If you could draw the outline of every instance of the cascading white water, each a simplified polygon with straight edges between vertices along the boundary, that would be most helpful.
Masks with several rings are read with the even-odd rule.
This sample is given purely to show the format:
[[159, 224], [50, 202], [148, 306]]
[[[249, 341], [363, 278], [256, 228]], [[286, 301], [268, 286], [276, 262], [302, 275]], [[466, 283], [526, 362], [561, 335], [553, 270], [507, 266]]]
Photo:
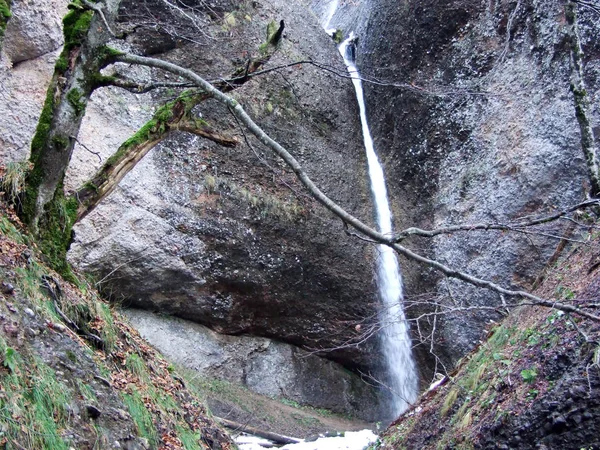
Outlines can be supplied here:
[[[383, 325], [382, 340], [382, 348], [389, 375], [389, 387], [393, 394], [392, 413], [396, 416], [403, 412], [415, 401], [418, 391], [418, 379], [412, 352], [408, 328], [403, 309], [403, 291], [399, 265], [395, 252], [386, 245], [378, 245], [379, 256], [377, 262], [377, 279], [379, 291], [383, 305], [383, 309], [379, 319]], [[350, 36], [339, 48], [354, 85], [359, 106], [364, 142], [367, 156], [372, 195], [374, 199], [378, 227], [382, 234], [392, 234], [392, 219], [383, 170], [376, 154], [368, 124], [362, 84], [355, 62], [356, 49], [352, 32]]]

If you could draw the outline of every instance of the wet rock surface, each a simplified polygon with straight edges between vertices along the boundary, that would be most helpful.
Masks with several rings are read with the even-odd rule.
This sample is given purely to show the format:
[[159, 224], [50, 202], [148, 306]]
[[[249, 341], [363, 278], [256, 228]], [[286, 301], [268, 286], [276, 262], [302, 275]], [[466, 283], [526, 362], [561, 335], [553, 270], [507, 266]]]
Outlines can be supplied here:
[[[570, 52], [566, 38], [563, 2], [530, 0], [517, 2], [415, 1], [401, 4], [390, 0], [374, 0], [366, 19], [366, 31], [359, 38], [358, 62], [364, 76], [397, 86], [366, 84], [367, 105], [376, 146], [384, 162], [398, 230], [416, 225], [427, 228], [473, 223], [504, 223], [526, 216], [547, 214], [583, 200], [588, 182], [570, 87]], [[557, 241], [534, 236], [487, 232], [465, 232], [428, 241], [408, 240], [404, 243], [452, 267], [510, 287], [530, 287], [556, 248]], [[423, 295], [466, 306], [501, 304], [500, 296], [455, 282], [440, 281], [426, 268], [407, 261], [404, 265], [409, 303]], [[454, 362], [477, 343], [486, 321], [497, 315], [465, 313], [441, 318], [437, 325], [438, 356]], [[586, 74], [590, 98], [598, 98], [597, 23], [592, 12], [581, 9], [580, 16], [582, 41], [587, 58]], [[417, 304], [408, 309], [412, 318], [427, 308]], [[560, 235], [564, 230], [558, 225], [542, 231]], [[428, 358], [418, 349], [422, 368]], [[598, 122], [597, 107], [593, 121]]]

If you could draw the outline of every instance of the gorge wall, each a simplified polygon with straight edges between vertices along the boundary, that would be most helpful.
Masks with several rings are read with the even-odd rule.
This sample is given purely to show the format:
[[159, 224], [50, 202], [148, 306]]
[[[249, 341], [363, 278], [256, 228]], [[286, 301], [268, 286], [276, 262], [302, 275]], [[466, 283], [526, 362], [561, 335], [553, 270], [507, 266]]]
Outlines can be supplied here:
[[[304, 193], [292, 173], [267, 153], [258, 141], [243, 134], [227, 110], [208, 100], [197, 114], [219, 131], [237, 136], [240, 143], [235, 149], [225, 149], [196, 137], [176, 134], [154, 149], [124, 180], [117, 190], [76, 227], [69, 259], [78, 268], [94, 275], [105, 293], [123, 305], [155, 310], [209, 326], [220, 333], [268, 337], [314, 351], [348, 368], [369, 373], [378, 368], [377, 341], [362, 334], [375, 320], [377, 307], [372, 271], [374, 254], [368, 244], [347, 239], [342, 226]], [[334, 45], [307, 9], [300, 5], [282, 2], [221, 2], [209, 9], [200, 1], [194, 11], [197, 29], [188, 20], [160, 2], [146, 2], [143, 12], [134, 3], [122, 2], [121, 27], [129, 33], [125, 46], [141, 54], [157, 55], [193, 69], [210, 79], [228, 76], [258, 53], [269, 22], [285, 20], [286, 28], [282, 45], [270, 63], [274, 66], [308, 59], [334, 61], [339, 70], [345, 70]], [[371, 213], [357, 111], [351, 84], [308, 63], [261, 75], [233, 93], [279, 142], [294, 149], [294, 153], [321, 188], [354, 213], [368, 218]], [[72, 191], [86, 181], [119, 146], [151, 118], [155, 106], [171, 99], [174, 93], [167, 89], [143, 96], [116, 89], [99, 89], [90, 102], [67, 177], [66, 189]], [[25, 159], [56, 56], [41, 45], [36, 54], [13, 59], [8, 53], [10, 36], [27, 41], [27, 30], [16, 19], [7, 39], [3, 85], [9, 88], [2, 125], [7, 131], [2, 160]], [[378, 416], [379, 394], [356, 375], [325, 361], [301, 372], [305, 384], [336, 369], [344, 381], [324, 388], [315, 383], [303, 401], [326, 395], [340, 399], [357, 396], [361, 415], [374, 421]], [[59, 24], [67, 2], [48, 12], [53, 5], [36, 2], [16, 6], [13, 16], [26, 18], [47, 12]], [[145, 69], [119, 66], [129, 76], [139, 80], [169, 81], [167, 76]], [[150, 19], [160, 20], [164, 28], [133, 26]], [[59, 26], [44, 42], [61, 41]], [[336, 410], [349, 412], [347, 402]], [[23, 76], [32, 78], [24, 87]]]
[[[160, 311], [202, 324], [220, 333], [266, 337], [314, 351], [354, 371], [378, 372], [377, 342], [372, 338], [357, 346], [376, 319], [377, 303], [373, 278], [373, 247], [344, 233], [343, 226], [306, 195], [292, 173], [240, 129], [227, 110], [208, 100], [197, 112], [218, 130], [238, 137], [238, 146], [230, 150], [181, 132], [159, 145], [125, 178], [117, 190], [77, 226], [69, 257], [76, 267], [94, 274], [106, 294], [125, 305]], [[342, 3], [331, 25], [359, 34], [358, 64], [364, 77], [379, 83], [365, 83], [369, 116], [377, 150], [384, 163], [397, 230], [413, 226], [431, 228], [461, 223], [510, 221], [523, 216], [548, 213], [583, 200], [588, 185], [570, 86], [571, 68], [562, 1], [372, 0]], [[175, 61], [213, 80], [229, 75], [259, 49], [269, 22], [285, 20], [283, 45], [268, 64], [275, 66], [308, 59], [330, 65], [333, 72], [305, 63], [265, 74], [237, 89], [234, 94], [266, 131], [291, 150], [322, 189], [350, 212], [370, 223], [371, 210], [357, 108], [350, 81], [334, 73], [346, 73], [333, 42], [321, 31], [317, 17], [328, 2], [307, 3], [273, 0], [195, 3], [194, 23], [157, 1], [147, 1], [145, 11], [135, 7], [135, 2], [122, 2], [121, 27], [128, 31], [126, 48]], [[58, 24], [67, 2], [18, 2], [6, 34], [3, 59], [0, 120], [2, 160], [25, 158], [60, 40]], [[490, 319], [498, 319], [497, 313], [457, 313], [414, 324], [415, 317], [430, 312], [432, 302], [451, 302], [459, 307], [502, 305], [497, 295], [441, 278], [425, 267], [401, 259], [406, 283], [408, 310], [424, 385], [439, 361], [451, 365], [477, 343]], [[510, 287], [530, 287], [559, 243], [543, 236], [474, 231], [425, 241], [412, 238], [405, 244], [449, 265]], [[174, 92], [166, 89], [141, 96], [114, 89], [99, 89], [91, 100], [68, 178], [68, 189], [75, 189], [99, 167], [98, 151], [103, 160], [150, 118], [155, 106], [173, 98]], [[582, 8], [580, 26], [586, 61], [586, 79], [598, 134], [600, 72], [597, 16]], [[168, 77], [150, 69], [116, 67], [141, 80], [169, 81]], [[41, 41], [27, 27], [40, 13], [53, 17]], [[550, 227], [545, 232], [559, 234], [565, 230]], [[155, 25], [133, 27], [143, 21]]]
[[[372, 0], [361, 14], [358, 60], [364, 76], [380, 83], [366, 83], [367, 105], [376, 146], [384, 162], [398, 230], [413, 226], [432, 228], [471, 223], [506, 223], [522, 217], [549, 214], [584, 200], [589, 186], [570, 84], [572, 69], [564, 6], [562, 1], [410, 1]], [[412, 238], [404, 243], [450, 266], [506, 286], [530, 288], [557, 247], [560, 240], [534, 234], [471, 231], [450, 235], [441, 235], [430, 241]], [[410, 317], [414, 318], [428, 309], [426, 302], [442, 302], [460, 308], [503, 304], [497, 294], [436, 276], [426, 268], [404, 260]], [[496, 314], [463, 311], [438, 317], [434, 347], [438, 356], [452, 364], [476, 344], [490, 319], [498, 319]], [[585, 55], [585, 77], [593, 109], [592, 119], [598, 137], [600, 72], [597, 12], [581, 7], [579, 17], [580, 34]], [[417, 347], [423, 367], [427, 360], [424, 348], [429, 349], [433, 321], [421, 321], [420, 337], [413, 322], [414, 338], [426, 345]], [[564, 235], [565, 223], [541, 231], [549, 234]], [[339, 16], [340, 26], [355, 19]]]

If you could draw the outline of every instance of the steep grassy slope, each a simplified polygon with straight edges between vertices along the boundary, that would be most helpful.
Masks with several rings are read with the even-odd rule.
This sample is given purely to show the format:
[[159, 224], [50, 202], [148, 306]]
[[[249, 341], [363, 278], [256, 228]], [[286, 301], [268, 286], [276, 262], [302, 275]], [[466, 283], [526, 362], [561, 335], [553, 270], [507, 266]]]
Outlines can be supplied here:
[[34, 246], [22, 229], [14, 213], [1, 204], [0, 218], [0, 449], [95, 449], [114, 448], [137, 449], [208, 449], [231, 450], [234, 444], [209, 416], [202, 400], [186, 388], [186, 383], [175, 373], [174, 369], [104, 302], [88, 284], [83, 282], [78, 286], [71, 285], [44, 266]]
[[[458, 368], [444, 385], [429, 393], [406, 415], [390, 427], [380, 440], [381, 447], [399, 449], [493, 449], [593, 449], [600, 447], [600, 323], [547, 308], [525, 306], [513, 312], [499, 325], [491, 326], [487, 339], [471, 354], [462, 360]], [[545, 280], [536, 293], [543, 298], [554, 298], [568, 304], [595, 302], [597, 308], [600, 292], [600, 234], [591, 227], [592, 232], [584, 237], [586, 244], [576, 244], [548, 272]]]

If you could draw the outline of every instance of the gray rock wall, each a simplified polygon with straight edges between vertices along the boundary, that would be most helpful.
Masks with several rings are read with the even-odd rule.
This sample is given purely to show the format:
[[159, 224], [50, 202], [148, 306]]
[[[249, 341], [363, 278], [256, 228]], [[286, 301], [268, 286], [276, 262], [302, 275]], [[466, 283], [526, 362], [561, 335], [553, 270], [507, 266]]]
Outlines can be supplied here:
[[219, 334], [203, 326], [176, 318], [157, 315], [146, 311], [129, 309], [123, 312], [144, 338], [159, 350], [171, 361], [204, 375], [245, 385], [252, 391], [274, 398], [284, 398], [318, 408], [325, 408], [341, 414], [348, 414], [367, 420], [374, 421], [379, 419], [378, 400], [370, 386], [339, 365], [286, 344], [269, 339], [249, 336], [228, 336]]
[[26, 159], [29, 155], [30, 145], [46, 94], [46, 89], [53, 72], [56, 59], [63, 42], [61, 20], [67, 10], [68, 0], [32, 1], [12, 2], [12, 17], [8, 23], [0, 57], [0, 160], [6, 162]]
[[[154, 150], [124, 179], [119, 188], [77, 227], [69, 258], [79, 269], [95, 274], [105, 292], [120, 302], [169, 312], [205, 324], [220, 332], [271, 336], [306, 348], [334, 350], [325, 354], [349, 367], [374, 368], [378, 363], [372, 340], [360, 348], [345, 343], [360, 336], [355, 324], [364, 324], [376, 309], [371, 269], [373, 255], [369, 246], [345, 238], [342, 226], [306, 196], [292, 175], [253, 140], [229, 151], [191, 136], [175, 135]], [[325, 190], [359, 215], [370, 216], [363, 157], [351, 86], [307, 64], [267, 75], [241, 89], [235, 95], [271, 134], [292, 150]], [[209, 30], [219, 38], [202, 45], [169, 41], [169, 36], [142, 31], [129, 37], [125, 45], [139, 52], [170, 51], [165, 57], [190, 67], [209, 78], [229, 75], [265, 38], [266, 23], [276, 18], [287, 20], [283, 46], [271, 65], [284, 64], [309, 57], [337, 62], [336, 49], [304, 7], [283, 2], [221, 2]], [[173, 96], [171, 90], [140, 96], [116, 89], [99, 89], [91, 98], [67, 176], [66, 189], [70, 192], [83, 183], [120, 145], [151, 117], [155, 107]], [[2, 161], [26, 159], [57, 52], [14, 64], [4, 55], [1, 113]], [[209, 102], [201, 107], [200, 114], [223, 131], [245, 139], [227, 111]], [[347, 383], [328, 376], [320, 380], [320, 370], [328, 367], [326, 362], [297, 369], [315, 378], [315, 392], [323, 392], [325, 382], [339, 393]], [[59, 22], [63, 12], [52, 3], [30, 2], [21, 5], [32, 20], [45, 14]], [[162, 74], [123, 66], [118, 69], [139, 79], [166, 79]], [[47, 37], [31, 41], [48, 43], [61, 39], [60, 31], [46, 27], [36, 30]], [[7, 34], [7, 42], [17, 42], [30, 31], [28, 27], [14, 27]], [[364, 387], [361, 408], [375, 408]], [[350, 400], [338, 400], [341, 410], [350, 408]], [[126, 8], [123, 12], [123, 23], [133, 20]], [[308, 390], [301, 393], [313, 398]], [[47, 51], [43, 45], [36, 52]]]
[[[506, 222], [523, 216], [548, 214], [584, 199], [588, 183], [570, 89], [570, 55], [565, 33], [564, 1], [458, 1], [417, 0], [406, 2], [375, 0], [364, 20], [368, 28], [359, 41], [359, 62], [365, 76], [404, 86], [367, 85], [367, 105], [378, 150], [383, 156], [398, 229], [416, 225], [428, 228], [475, 222]], [[429, 241], [413, 238], [405, 244], [449, 265], [508, 287], [530, 287], [556, 248], [559, 241], [538, 236], [493, 232], [466, 232]], [[408, 301], [439, 299], [462, 306], [499, 305], [502, 300], [492, 292], [437, 278], [429, 269], [404, 260]], [[437, 321], [437, 354], [454, 362], [478, 342], [487, 321], [497, 315], [478, 312], [462, 312]], [[581, 10], [581, 23], [589, 94], [595, 106], [593, 122], [598, 125], [598, 21], [591, 11]], [[428, 308], [417, 305], [408, 310], [412, 318]], [[543, 231], [561, 235], [562, 224]], [[422, 323], [424, 334], [428, 333], [427, 323]], [[427, 358], [421, 350], [422, 366]]]
[[[201, 323], [223, 333], [245, 333], [270, 337], [310, 349], [335, 349], [324, 354], [350, 368], [376, 368], [378, 360], [372, 357], [375, 341], [359, 347], [344, 344], [360, 335], [355, 326], [372, 318], [377, 307], [372, 272], [373, 248], [344, 234], [342, 225], [305, 194], [295, 176], [254, 139], [247, 140], [225, 108], [209, 101], [198, 108], [203, 117], [221, 131], [238, 136], [241, 143], [236, 149], [223, 149], [208, 141], [181, 134], [173, 136], [152, 151], [139, 166], [125, 178], [116, 192], [76, 227], [69, 259], [79, 268], [96, 273], [107, 293], [134, 306], [159, 310]], [[371, 211], [356, 107], [350, 83], [307, 63], [264, 75], [236, 90], [234, 95], [258, 122], [297, 157], [321, 188], [355, 214], [370, 220]], [[344, 70], [333, 43], [321, 30], [313, 15], [299, 3], [264, 1], [244, 2], [229, 10], [224, 2], [222, 14], [207, 28], [217, 40], [205, 39], [201, 45], [169, 42], [170, 36], [157, 37], [142, 29], [127, 40], [139, 52], [152, 52], [157, 47], [170, 49], [163, 57], [192, 68], [209, 78], [226, 76], [263, 42], [268, 21], [285, 19], [286, 27], [281, 49], [269, 63], [271, 67], [309, 58], [329, 62], [340, 71]], [[100, 91], [91, 102], [111, 126], [101, 130], [101, 146], [109, 142], [112, 149], [126, 134], [124, 125], [138, 125], [148, 103], [131, 103], [130, 96]], [[89, 148], [98, 144], [98, 131], [84, 128], [79, 140]], [[150, 97], [155, 105], [173, 95], [165, 90]], [[78, 152], [92, 164], [95, 158], [80, 148]], [[124, 110], [137, 108], [135, 119]], [[164, 76], [154, 72], [155, 80]], [[124, 10], [124, 20], [131, 20]]]

